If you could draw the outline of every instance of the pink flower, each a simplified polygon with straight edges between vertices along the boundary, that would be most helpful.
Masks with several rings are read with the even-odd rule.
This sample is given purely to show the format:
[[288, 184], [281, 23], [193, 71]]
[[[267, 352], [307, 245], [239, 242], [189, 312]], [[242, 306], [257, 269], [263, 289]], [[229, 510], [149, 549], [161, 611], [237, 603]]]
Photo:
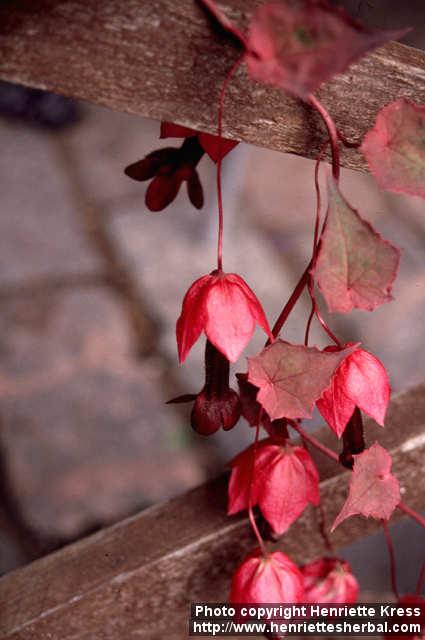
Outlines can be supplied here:
[[228, 274], [217, 270], [208, 275], [204, 275], [193, 283], [184, 297], [181, 314], [177, 322], [176, 331], [178, 350], [180, 362], [185, 360], [191, 348], [203, 330], [210, 342], [231, 362], [236, 361], [251, 338], [257, 322], [270, 337], [270, 329], [262, 307], [256, 296], [243, 279], [236, 274]]
[[[249, 507], [250, 480], [252, 475], [252, 485], [251, 494], [253, 506], [258, 504], [264, 517], [269, 523], [275, 533], [279, 535], [285, 532], [304, 510], [309, 502], [315, 505], [319, 504], [319, 474], [311, 457], [304, 447], [290, 445], [285, 438], [274, 437], [262, 440], [256, 446], [252, 445], [240, 454], [231, 462], [232, 470], [229, 486], [228, 515], [234, 514]], [[255, 452], [255, 462], [253, 467], [254, 450]]]
[[230, 600], [231, 604], [244, 603], [260, 604], [267, 603], [294, 603], [301, 602], [303, 598], [303, 578], [298, 568], [284, 553], [276, 552], [264, 556], [258, 548], [247, 556], [233, 575], [231, 589]]
[[167, 207], [176, 197], [183, 182], [187, 182], [187, 190], [190, 201], [198, 209], [202, 208], [204, 200], [202, 187], [196, 167], [206, 152], [215, 163], [223, 157], [239, 143], [209, 134], [198, 132], [192, 129], [171, 123], [162, 122], [160, 138], [172, 137], [186, 138], [180, 148], [169, 147], [153, 151], [143, 159], [126, 167], [125, 172], [130, 178], [139, 181], [146, 181], [152, 179], [146, 193], [145, 200], [147, 208], [152, 211], [160, 211]]
[[356, 602], [359, 590], [359, 586], [357, 580], [351, 572], [351, 566], [345, 561], [338, 558], [325, 558], [319, 559], [300, 567], [304, 582], [304, 601], [309, 604], [329, 602], [343, 604], [348, 604]]

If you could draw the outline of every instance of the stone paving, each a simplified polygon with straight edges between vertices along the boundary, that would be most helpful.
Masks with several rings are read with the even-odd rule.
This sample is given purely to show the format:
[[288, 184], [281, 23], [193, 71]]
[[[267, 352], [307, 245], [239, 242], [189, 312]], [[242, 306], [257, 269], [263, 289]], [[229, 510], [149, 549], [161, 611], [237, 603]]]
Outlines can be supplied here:
[[[163, 214], [148, 213], [144, 206], [144, 186], [123, 176], [123, 167], [161, 145], [157, 123], [85, 105], [81, 122], [63, 133], [47, 134], [15, 124], [0, 122], [1, 157], [0, 276], [0, 443], [8, 492], [7, 508], [0, 507], [0, 573], [54, 547], [200, 483], [252, 439], [252, 431], [241, 422], [233, 431], [204, 440], [191, 432], [188, 422], [190, 407], [164, 405], [169, 397], [199, 390], [202, 385], [202, 345], [197, 345], [182, 368], [177, 365], [174, 329], [184, 292], [194, 279], [214, 268], [216, 217], [213, 166], [203, 159], [201, 173], [207, 196], [204, 211], [198, 212], [189, 206], [184, 192]], [[241, 273], [256, 292], [272, 320], [278, 314], [308, 260], [311, 249], [314, 203], [313, 162], [241, 144], [224, 163], [225, 220], [225, 269]], [[394, 301], [372, 314], [362, 313], [328, 318], [344, 340], [361, 340], [387, 366], [395, 392], [424, 378], [425, 342], [422, 338], [425, 307], [424, 243], [425, 219], [421, 200], [380, 194], [368, 176], [344, 171], [342, 181], [345, 193], [382, 234], [403, 248], [403, 258]], [[283, 335], [291, 341], [302, 342], [308, 303], [304, 297], [294, 310]], [[310, 342], [324, 346], [327, 340], [315, 324]], [[25, 546], [16, 531], [22, 524], [35, 544]], [[247, 354], [253, 354], [265, 338], [258, 330]], [[245, 367], [243, 357], [234, 370]]]

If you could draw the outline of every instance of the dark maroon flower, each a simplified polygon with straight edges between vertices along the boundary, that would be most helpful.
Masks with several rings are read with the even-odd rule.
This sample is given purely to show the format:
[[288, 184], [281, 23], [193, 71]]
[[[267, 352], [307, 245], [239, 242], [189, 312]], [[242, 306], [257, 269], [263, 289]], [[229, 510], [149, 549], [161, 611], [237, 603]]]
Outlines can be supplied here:
[[194, 430], [203, 435], [209, 435], [214, 433], [219, 429], [229, 430], [235, 426], [241, 416], [241, 407], [238, 394], [229, 386], [229, 375], [230, 367], [228, 359], [207, 339], [205, 351], [205, 384], [202, 390], [196, 395], [185, 395], [170, 401], [170, 403], [195, 401], [191, 415], [191, 424]]
[[138, 181], [145, 181], [153, 178], [146, 192], [145, 200], [147, 208], [152, 211], [160, 211], [167, 207], [176, 197], [183, 182], [187, 182], [187, 190], [190, 201], [198, 209], [202, 208], [204, 200], [202, 187], [196, 167], [205, 153], [196, 136], [185, 139], [180, 148], [164, 148], [152, 152], [143, 159], [126, 167], [125, 174]]
[[146, 206], [152, 211], [160, 211], [167, 207], [176, 197], [183, 182], [187, 182], [187, 190], [190, 201], [197, 209], [201, 209], [204, 203], [203, 190], [196, 167], [206, 152], [215, 163], [224, 157], [238, 142], [222, 138], [168, 122], [161, 122], [161, 138], [175, 137], [184, 139], [180, 148], [169, 147], [153, 151], [143, 159], [126, 167], [125, 172], [130, 178], [139, 181], [153, 180], [147, 190], [145, 198]]

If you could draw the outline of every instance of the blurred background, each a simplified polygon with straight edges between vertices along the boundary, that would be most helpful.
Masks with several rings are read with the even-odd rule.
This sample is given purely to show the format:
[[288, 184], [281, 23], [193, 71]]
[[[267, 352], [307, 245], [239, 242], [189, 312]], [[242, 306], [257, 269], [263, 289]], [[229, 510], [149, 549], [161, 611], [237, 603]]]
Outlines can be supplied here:
[[[215, 167], [207, 157], [201, 161], [200, 172], [206, 198], [201, 212], [190, 206], [185, 189], [163, 213], [149, 213], [144, 204], [145, 185], [126, 178], [122, 169], [157, 148], [180, 144], [180, 140], [159, 141], [159, 123], [76, 102], [54, 95], [4, 83], [0, 84], [0, 516], [0, 573], [5, 573], [86, 534], [195, 486], [221, 472], [225, 463], [253, 439], [253, 431], [242, 421], [230, 432], [203, 439], [190, 429], [190, 405], [164, 405], [167, 400], [183, 393], [197, 393], [203, 385], [203, 340], [199, 341], [182, 367], [178, 366], [174, 328], [183, 295], [193, 280], [214, 268], [216, 244]], [[310, 258], [315, 206], [312, 161], [240, 144], [223, 162], [225, 215], [224, 268], [242, 275], [258, 296], [273, 323]], [[364, 312], [328, 317], [320, 297], [322, 311], [341, 340], [363, 342], [387, 367], [394, 394], [425, 379], [425, 220], [423, 200], [381, 193], [368, 175], [343, 170], [342, 189], [353, 205], [388, 239], [403, 249], [400, 273], [394, 288], [394, 301], [371, 314]], [[422, 0], [401, 9], [398, 2], [353, 2], [345, 3], [352, 12], [371, 24], [386, 26], [423, 25], [405, 38], [408, 43], [424, 46], [425, 14]], [[387, 554], [379, 534], [344, 551], [366, 590], [388, 591]], [[413, 590], [425, 546], [418, 526], [404, 522], [392, 527], [400, 571], [400, 591]], [[302, 343], [310, 303], [302, 297], [285, 327], [283, 338]], [[259, 331], [233, 371], [245, 371], [245, 356], [255, 354], [265, 341]], [[319, 326], [314, 323], [310, 343], [324, 346], [328, 343]]]

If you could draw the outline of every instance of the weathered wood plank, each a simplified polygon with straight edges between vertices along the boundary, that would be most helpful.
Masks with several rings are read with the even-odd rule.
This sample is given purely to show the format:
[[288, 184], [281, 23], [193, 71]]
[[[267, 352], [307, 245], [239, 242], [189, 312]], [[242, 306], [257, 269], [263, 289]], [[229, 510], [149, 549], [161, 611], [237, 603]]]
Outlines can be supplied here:
[[[245, 517], [225, 517], [227, 477], [223, 477], [164, 504], [154, 507], [0, 579], [0, 638], [11, 640], [75, 640], [117, 640], [139, 638], [154, 640], [165, 637], [175, 639], [187, 637], [186, 622], [191, 601], [226, 601], [231, 573], [244, 554], [255, 544]], [[370, 444], [377, 437], [393, 454], [395, 471], [401, 482], [404, 499], [411, 507], [425, 508], [423, 488], [425, 481], [425, 385], [421, 385], [392, 401], [385, 429], [366, 425]], [[309, 508], [277, 545], [296, 560], [305, 562], [324, 552], [315, 522], [314, 510]], [[323, 480], [321, 485], [322, 499], [328, 523], [335, 517], [346, 495], [349, 474], [321, 456], [318, 460]], [[340, 547], [376, 529], [379, 524], [359, 517], [349, 519], [332, 534], [335, 545]], [[321, 440], [334, 447], [337, 441], [327, 428], [321, 432]]]
[[[117, 109], [157, 119], [168, 119], [210, 132], [216, 132], [216, 107], [219, 90], [225, 74], [237, 56], [236, 48], [215, 32], [195, 0], [182, 0], [176, 3], [169, 0], [74, 0], [20, 0], [0, 7], [0, 78], [48, 89]], [[362, 60], [322, 90], [319, 94], [348, 138], [359, 139], [372, 123], [379, 107], [402, 95], [425, 103], [425, 53], [396, 43], [390, 43]], [[230, 85], [227, 97], [224, 130], [226, 135], [258, 145], [311, 157], [316, 155], [319, 144], [316, 115], [312, 119], [309, 108], [280, 92], [250, 82], [242, 68]], [[258, 0], [223, 0], [220, 4], [224, 11], [240, 25], [244, 26]], [[363, 159], [352, 150], [343, 153], [342, 164], [355, 168], [364, 168]]]

